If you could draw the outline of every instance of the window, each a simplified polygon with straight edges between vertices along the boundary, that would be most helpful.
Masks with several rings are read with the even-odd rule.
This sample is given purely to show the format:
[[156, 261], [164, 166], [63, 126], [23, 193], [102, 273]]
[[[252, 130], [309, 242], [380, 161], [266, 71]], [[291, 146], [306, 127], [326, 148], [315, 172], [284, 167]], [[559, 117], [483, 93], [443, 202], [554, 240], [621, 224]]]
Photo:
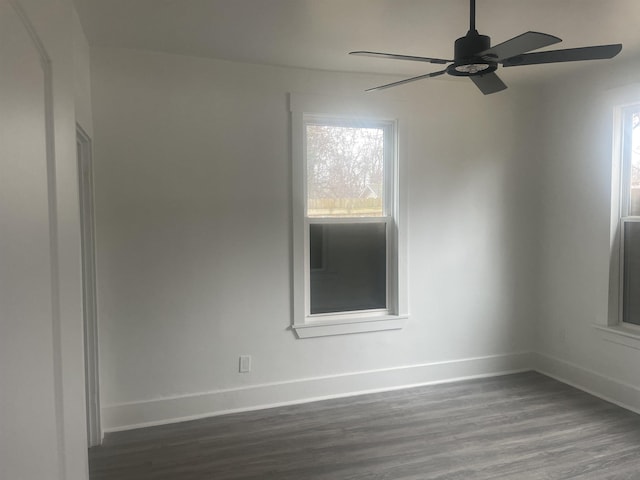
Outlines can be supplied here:
[[317, 113], [293, 108], [292, 104], [293, 140], [294, 240], [294, 314], [293, 329], [300, 338], [401, 328], [406, 315], [400, 313], [405, 307], [402, 278], [404, 273], [399, 261], [403, 236], [399, 220], [398, 120], [368, 116]]
[[623, 324], [640, 326], [640, 103], [622, 109], [621, 122], [621, 151], [622, 157], [621, 174], [622, 182], [620, 190], [621, 195], [620, 216], [621, 232], [620, 236], [621, 246], [621, 286], [620, 290], [621, 320]]

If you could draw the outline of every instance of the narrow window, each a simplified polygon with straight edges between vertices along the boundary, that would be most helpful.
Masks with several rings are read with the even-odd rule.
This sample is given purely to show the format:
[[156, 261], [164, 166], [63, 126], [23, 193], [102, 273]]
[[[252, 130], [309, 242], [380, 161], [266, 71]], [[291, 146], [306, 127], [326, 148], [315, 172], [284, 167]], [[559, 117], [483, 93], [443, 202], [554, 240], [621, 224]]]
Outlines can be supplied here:
[[391, 173], [393, 137], [393, 124], [376, 122], [367, 123], [344, 120], [339, 121], [322, 118], [307, 118], [305, 123], [306, 163], [306, 223], [309, 230], [309, 261], [310, 275], [308, 288], [310, 315], [333, 313], [347, 313], [363, 311], [386, 311], [388, 306], [387, 285], [387, 262], [388, 258], [387, 224], [392, 222], [390, 199], [394, 195], [385, 181]]
[[622, 185], [621, 220], [622, 232], [621, 236], [622, 306], [622, 322], [627, 324], [640, 325], [640, 104], [623, 109], [622, 122]]
[[294, 160], [294, 292], [294, 329], [299, 337], [352, 333], [400, 328], [399, 320], [406, 318], [399, 315], [399, 269], [398, 228], [397, 125], [395, 120], [364, 119], [300, 113], [292, 118], [301, 124], [294, 128]]

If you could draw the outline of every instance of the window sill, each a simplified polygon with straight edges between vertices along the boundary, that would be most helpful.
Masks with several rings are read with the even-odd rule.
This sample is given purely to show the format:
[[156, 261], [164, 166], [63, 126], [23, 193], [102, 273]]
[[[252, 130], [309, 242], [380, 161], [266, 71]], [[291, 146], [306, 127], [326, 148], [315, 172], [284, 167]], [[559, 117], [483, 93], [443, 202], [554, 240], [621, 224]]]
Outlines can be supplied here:
[[366, 318], [343, 320], [317, 321], [311, 321], [305, 324], [298, 324], [291, 326], [299, 339], [338, 335], [402, 329], [405, 325], [409, 315], [388, 315], [382, 317]]
[[594, 327], [605, 341], [640, 350], [640, 329], [637, 329], [618, 325], [612, 326], [594, 325]]

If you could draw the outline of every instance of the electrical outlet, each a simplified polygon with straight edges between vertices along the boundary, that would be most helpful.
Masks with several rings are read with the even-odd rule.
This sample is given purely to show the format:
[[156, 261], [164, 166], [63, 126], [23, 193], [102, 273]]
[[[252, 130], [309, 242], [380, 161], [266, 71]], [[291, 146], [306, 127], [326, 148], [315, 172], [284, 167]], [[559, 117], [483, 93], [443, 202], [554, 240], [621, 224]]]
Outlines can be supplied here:
[[249, 355], [241, 355], [239, 358], [239, 372], [242, 373], [247, 373], [251, 371], [251, 356]]

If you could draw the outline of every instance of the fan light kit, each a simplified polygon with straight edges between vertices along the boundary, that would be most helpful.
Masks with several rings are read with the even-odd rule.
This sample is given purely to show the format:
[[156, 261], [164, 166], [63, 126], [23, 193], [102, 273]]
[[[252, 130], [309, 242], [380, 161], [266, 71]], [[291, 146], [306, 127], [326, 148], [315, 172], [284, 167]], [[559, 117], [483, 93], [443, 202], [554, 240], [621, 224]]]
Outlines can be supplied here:
[[416, 61], [437, 64], [450, 64], [443, 70], [368, 89], [367, 91], [379, 90], [423, 79], [440, 76], [446, 73], [453, 76], [467, 76], [485, 95], [498, 92], [508, 88], [495, 72], [500, 64], [504, 67], [614, 58], [623, 49], [621, 44], [602, 45], [569, 49], [526, 53], [561, 42], [561, 38], [542, 33], [529, 31], [492, 47], [489, 36], [479, 34], [475, 27], [476, 8], [476, 0], [470, 0], [470, 28], [466, 35], [455, 41], [453, 60], [366, 51], [349, 52], [353, 55], [400, 60]]

